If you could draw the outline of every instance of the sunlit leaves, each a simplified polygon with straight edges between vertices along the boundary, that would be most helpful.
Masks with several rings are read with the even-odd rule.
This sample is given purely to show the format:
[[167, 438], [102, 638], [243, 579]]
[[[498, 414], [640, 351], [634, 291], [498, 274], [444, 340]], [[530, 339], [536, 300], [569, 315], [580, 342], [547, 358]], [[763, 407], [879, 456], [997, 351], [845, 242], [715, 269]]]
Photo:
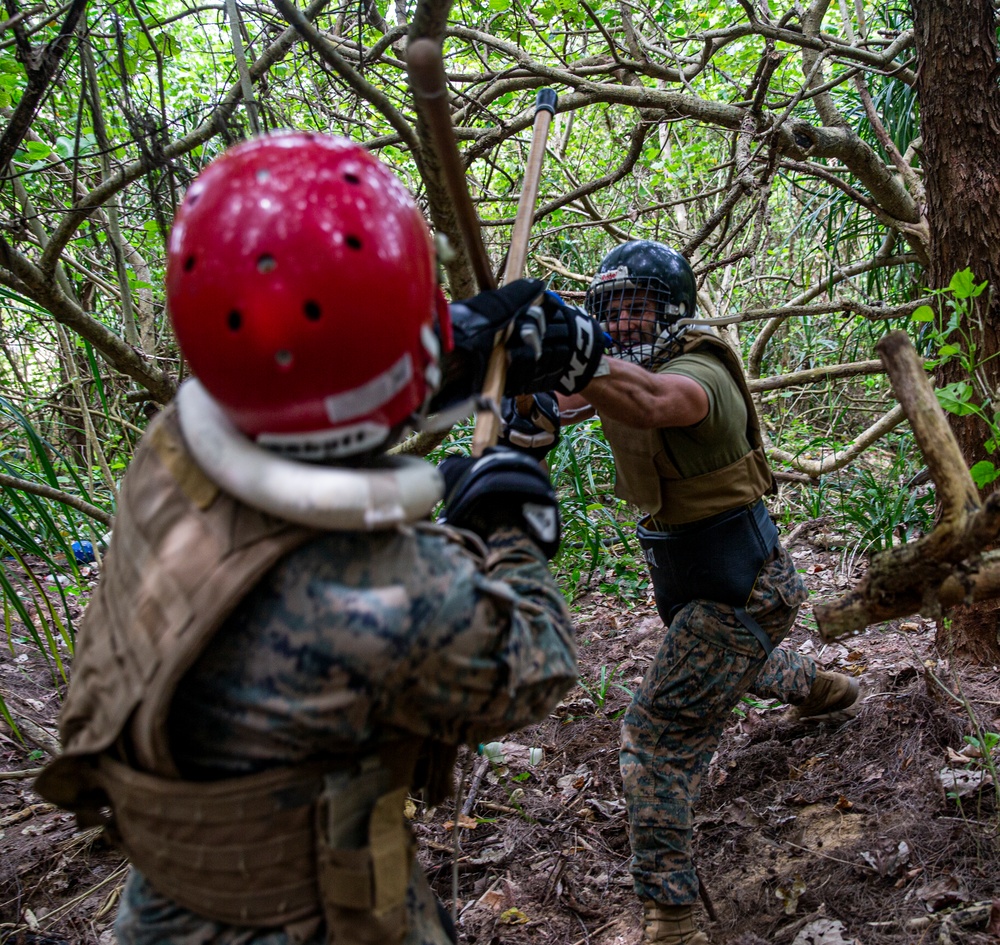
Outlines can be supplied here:
[[982, 293], [989, 282], [976, 283], [971, 269], [967, 268], [956, 273], [952, 278], [949, 284], [949, 290], [958, 299], [976, 298]]
[[26, 76], [23, 67], [11, 54], [0, 54], [0, 107], [9, 107], [14, 100], [18, 98], [26, 80]]
[[175, 56], [181, 53], [182, 49], [180, 42], [173, 34], [165, 32], [161, 32], [155, 35], [154, 40], [159, 51], [165, 56]]

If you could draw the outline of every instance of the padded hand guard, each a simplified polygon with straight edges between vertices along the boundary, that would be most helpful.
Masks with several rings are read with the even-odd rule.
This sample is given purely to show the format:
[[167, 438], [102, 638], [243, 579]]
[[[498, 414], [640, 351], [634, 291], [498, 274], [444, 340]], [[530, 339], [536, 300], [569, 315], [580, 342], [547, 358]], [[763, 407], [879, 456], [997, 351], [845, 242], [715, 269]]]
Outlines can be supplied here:
[[527, 416], [521, 416], [516, 398], [504, 397], [501, 405], [502, 427], [499, 438], [499, 444], [516, 450], [540, 462], [559, 442], [560, 418], [558, 403], [551, 393], [541, 392], [531, 395], [531, 409]]
[[[580, 308], [565, 303], [556, 293], [547, 291], [538, 305], [529, 306], [516, 320], [518, 331], [508, 345], [510, 355], [505, 394], [515, 394], [554, 391], [567, 395], [578, 392], [590, 382], [599, 365], [604, 352], [604, 336], [597, 321]], [[532, 323], [538, 326], [541, 339], [541, 351], [526, 342], [523, 328]]]
[[542, 280], [521, 279], [450, 306], [455, 347], [443, 364], [444, 384], [431, 403], [431, 411], [435, 412], [469, 397], [481, 390], [489, 357], [496, 344], [504, 343], [508, 353], [508, 366], [504, 394], [515, 395], [556, 390], [564, 394], [575, 393], [588, 383], [597, 369], [604, 350], [603, 336], [598, 323], [581, 309], [567, 305], [554, 293], [545, 291]]
[[524, 531], [539, 547], [547, 558], [552, 558], [559, 549], [560, 525], [558, 505], [548, 476], [533, 459], [504, 447], [489, 448], [480, 458], [450, 456], [438, 466], [445, 480], [445, 508], [442, 520], [456, 527], [473, 531], [485, 539], [500, 527], [514, 527]]

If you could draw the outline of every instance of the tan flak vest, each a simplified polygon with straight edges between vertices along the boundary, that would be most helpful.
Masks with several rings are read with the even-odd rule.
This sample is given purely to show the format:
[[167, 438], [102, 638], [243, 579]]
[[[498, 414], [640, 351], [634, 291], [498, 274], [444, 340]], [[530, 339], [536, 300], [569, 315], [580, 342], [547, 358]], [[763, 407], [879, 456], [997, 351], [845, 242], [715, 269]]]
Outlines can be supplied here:
[[384, 756], [343, 758], [335, 769], [281, 768], [218, 781], [182, 781], [171, 756], [166, 722], [175, 688], [235, 606], [277, 561], [317, 533], [258, 512], [218, 488], [195, 464], [183, 442], [175, 409], [169, 406], [150, 425], [122, 487], [113, 541], [104, 562], [102, 578], [86, 612], [74, 656], [72, 682], [59, 720], [64, 752], [41, 773], [35, 788], [48, 800], [77, 814], [81, 827], [102, 824], [159, 893], [211, 920], [247, 926], [286, 926], [325, 918], [328, 928], [375, 910], [380, 921], [352, 941], [399, 941], [405, 932], [405, 896], [414, 850], [401, 813], [421, 742], [391, 744]]
[[758, 418], [738, 357], [724, 340], [709, 332], [690, 330], [682, 341], [678, 355], [708, 348], [718, 356], [738, 386], [748, 409], [746, 435], [751, 450], [735, 462], [711, 472], [685, 479], [681, 475], [667, 448], [661, 431], [657, 429], [637, 429], [602, 415], [602, 427], [614, 455], [616, 467], [615, 494], [647, 513], [654, 525], [677, 526], [697, 521], [754, 502], [765, 494], [775, 492], [776, 485], [763, 449]]

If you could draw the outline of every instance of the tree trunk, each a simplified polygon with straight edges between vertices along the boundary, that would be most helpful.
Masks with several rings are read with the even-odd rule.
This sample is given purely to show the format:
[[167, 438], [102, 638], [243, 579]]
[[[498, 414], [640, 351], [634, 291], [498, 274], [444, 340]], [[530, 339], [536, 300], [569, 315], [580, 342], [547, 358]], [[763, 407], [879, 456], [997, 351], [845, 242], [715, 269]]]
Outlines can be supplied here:
[[[946, 288], [956, 272], [970, 268], [977, 282], [988, 281], [991, 288], [978, 299], [977, 323], [964, 326], [979, 348], [975, 360], [981, 364], [990, 391], [1000, 391], [1000, 284], [1000, 101], [996, 13], [992, 0], [912, 0], [918, 64], [917, 79], [931, 253], [927, 275], [930, 288]], [[939, 627], [938, 646], [944, 652], [984, 662], [1000, 660], [1000, 611], [981, 605], [955, 608], [950, 614], [950, 628]], [[969, 466], [988, 457], [983, 444], [989, 436], [984, 425], [971, 417], [951, 417], [951, 425]], [[943, 366], [938, 381], [942, 383], [965, 379], [956, 361]], [[991, 412], [1000, 408], [1000, 403], [986, 405]]]

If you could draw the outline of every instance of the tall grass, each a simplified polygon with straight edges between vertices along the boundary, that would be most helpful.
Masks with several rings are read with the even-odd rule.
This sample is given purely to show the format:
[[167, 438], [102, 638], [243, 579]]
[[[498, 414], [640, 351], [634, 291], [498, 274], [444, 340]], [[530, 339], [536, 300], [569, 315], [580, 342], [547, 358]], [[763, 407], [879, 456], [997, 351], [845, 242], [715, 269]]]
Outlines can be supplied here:
[[[553, 569], [566, 596], [571, 601], [596, 581], [600, 590], [629, 601], [649, 583], [635, 538], [635, 511], [613, 496], [614, 464], [610, 448], [602, 433], [599, 421], [592, 419], [562, 429], [559, 443], [546, 457], [552, 483], [556, 491], [562, 524], [562, 540], [560, 550], [553, 562]], [[450, 454], [470, 455], [473, 422], [469, 420], [457, 426], [442, 445], [426, 458], [436, 464]]]
[[787, 507], [782, 515], [787, 525], [797, 520], [827, 518], [827, 526], [842, 554], [844, 570], [849, 574], [860, 559], [913, 540], [932, 530], [934, 523], [935, 490], [932, 483], [916, 485], [923, 477], [922, 460], [909, 427], [895, 431], [852, 466], [818, 478], [814, 483], [786, 489]]
[[596, 577], [599, 589], [628, 603], [644, 593], [649, 578], [635, 536], [637, 511], [613, 495], [615, 472], [613, 457], [598, 420], [592, 419], [563, 429], [561, 441], [548, 458], [552, 481], [557, 490], [563, 524], [563, 539], [560, 554], [554, 561], [558, 577], [569, 599], [590, 587]]
[[[71, 495], [111, 515], [113, 503], [108, 494], [90, 490], [75, 464], [39, 433], [27, 416], [9, 400], [0, 396], [0, 428], [5, 431], [0, 453], [0, 472], [19, 483], [0, 482], [0, 592], [5, 640], [13, 653], [15, 640], [32, 644], [51, 666], [53, 684], [66, 680], [66, 657], [72, 655], [74, 644], [73, 603], [83, 592], [85, 582], [76, 554], [84, 555], [83, 541], [99, 549], [107, 527], [81, 511], [62, 502], [27, 491], [33, 484]], [[16, 732], [16, 727], [0, 694], [0, 713]]]

